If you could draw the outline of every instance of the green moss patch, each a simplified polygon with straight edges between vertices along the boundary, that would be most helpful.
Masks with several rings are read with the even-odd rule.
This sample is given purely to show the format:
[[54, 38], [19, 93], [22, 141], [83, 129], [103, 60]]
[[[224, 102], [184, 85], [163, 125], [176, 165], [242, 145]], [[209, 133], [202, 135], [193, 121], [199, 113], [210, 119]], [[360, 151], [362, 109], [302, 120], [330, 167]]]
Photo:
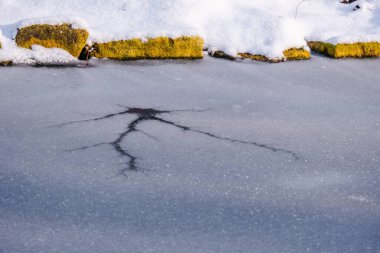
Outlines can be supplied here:
[[357, 58], [380, 57], [380, 42], [361, 42], [349, 44], [337, 44], [335, 45], [330, 43], [315, 41], [311, 42], [307, 42], [312, 51], [331, 57], [335, 58], [339, 58], [348, 57]]
[[199, 37], [195, 36], [193, 37], [181, 37], [173, 39], [172, 38], [164, 37], [151, 38], [146, 41], [139, 39], [123, 40], [104, 43], [95, 43], [93, 46], [93, 51], [92, 56], [99, 58], [106, 58], [122, 60], [152, 59], [198, 59], [203, 58], [203, 52], [204, 40]]
[[[300, 48], [301, 49], [293, 48], [285, 51], [284, 50], [284, 54], [285, 58], [269, 58], [263, 55], [258, 55], [247, 53], [238, 53], [238, 57], [245, 59], [249, 59], [257, 61], [267, 62], [274, 63], [281, 62], [287, 60], [299, 60], [310, 59], [310, 52], [307, 50]], [[230, 60], [235, 60], [236, 58], [227, 54], [226, 54], [222, 51], [215, 51], [217, 52], [212, 52], [210, 55], [217, 58], [222, 58]]]
[[77, 57], [80, 55], [81, 51], [86, 44], [87, 39], [89, 35], [87, 31], [82, 29], [73, 29], [70, 24], [54, 25], [49, 25], [44, 24], [40, 25], [33, 25], [18, 29], [16, 37], [16, 42], [18, 46], [26, 48], [31, 48], [32, 45], [39, 45], [48, 48], [60, 48], [65, 50], [75, 57]]

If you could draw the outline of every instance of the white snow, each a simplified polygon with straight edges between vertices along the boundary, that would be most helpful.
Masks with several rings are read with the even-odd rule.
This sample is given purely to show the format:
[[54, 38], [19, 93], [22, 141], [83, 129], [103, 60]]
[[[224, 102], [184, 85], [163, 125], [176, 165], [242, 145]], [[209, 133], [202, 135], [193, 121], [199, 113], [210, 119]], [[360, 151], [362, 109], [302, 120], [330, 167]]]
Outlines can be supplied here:
[[[351, 4], [341, 4], [337, 1], [330, 1], [326, 0], [314, 1], [310, 0], [304, 2], [300, 7], [298, 20], [306, 25], [308, 28], [305, 38], [309, 41], [327, 41], [333, 43], [346, 43], [379, 41], [380, 27], [380, 5], [379, 1], [358, 1]], [[356, 11], [352, 11], [356, 5], [360, 5], [362, 7]]]
[[82, 19], [77, 17], [63, 16], [54, 16], [56, 17], [51, 17], [35, 18], [22, 20], [18, 25], [17, 27], [19, 28], [23, 28], [28, 26], [42, 24], [58, 25], [65, 24], [70, 24], [73, 29], [81, 29], [88, 30], [88, 26], [85, 20]]
[[15, 64], [33, 64], [36, 62], [31, 58], [32, 50], [17, 47], [15, 43], [10, 39], [5, 37], [3, 37], [1, 41], [2, 47], [0, 50], [0, 62], [5, 61], [11, 61]]
[[[68, 0], [64, 1], [52, 0], [0, 0], [0, 28], [7, 39], [12, 40], [17, 28], [33, 24], [46, 23], [52, 24], [73, 23], [75, 27], [88, 29], [90, 33], [89, 42], [106, 42], [115, 40], [163, 36], [176, 37], [186, 35], [198, 35], [205, 38], [206, 47], [215, 50], [222, 50], [232, 55], [242, 52], [265, 55], [269, 57], [282, 57], [284, 50], [294, 47], [306, 47], [306, 41], [319, 40], [337, 43], [348, 43], [379, 40], [380, 30], [380, 2], [375, 0], [361, 0], [349, 5], [342, 4], [335, 0], [305, 0], [299, 6], [300, 0], [274, 0], [270, 1], [262, 0], [209, 0], [205, 1], [195, 0], [110, 0], [106, 2], [95, 0]], [[360, 10], [352, 11], [357, 4], [361, 6]], [[297, 19], [295, 18], [296, 10], [299, 4]], [[9, 50], [10, 46], [5, 46], [3, 50]]]
[[244, 8], [244, 6], [230, 6], [221, 12], [217, 12], [208, 14], [202, 14], [198, 16], [207, 16], [208, 20], [199, 26], [200, 30], [203, 30], [206, 43], [206, 47], [224, 51], [228, 54], [235, 56], [239, 53], [251, 53], [265, 55], [271, 58], [283, 57], [283, 52], [290, 48], [302, 48], [307, 47], [304, 37], [304, 27], [298, 22], [289, 18], [276, 16], [267, 11], [253, 8]]
[[15, 64], [28, 64], [32, 65], [36, 64], [53, 65], [70, 65], [79, 64], [79, 60], [74, 57], [66, 51], [62, 49], [56, 48], [46, 48], [37, 45], [33, 45], [31, 50], [17, 47], [12, 44], [8, 46], [7, 50], [0, 50], [0, 61], [11, 61]]
[[36, 45], [32, 45], [32, 53], [31, 57], [37, 64], [41, 64], [60, 65], [64, 64], [65, 65], [71, 64], [75, 64], [79, 63], [79, 60], [74, 57], [69, 53], [66, 51], [62, 49], [56, 48], [52, 48], [48, 49], [41, 46]]
[[380, 42], [380, 34], [369, 34], [367, 35], [360, 34], [356, 35], [349, 35], [333, 37], [326, 41], [332, 44], [347, 43], [349, 44], [359, 42]]

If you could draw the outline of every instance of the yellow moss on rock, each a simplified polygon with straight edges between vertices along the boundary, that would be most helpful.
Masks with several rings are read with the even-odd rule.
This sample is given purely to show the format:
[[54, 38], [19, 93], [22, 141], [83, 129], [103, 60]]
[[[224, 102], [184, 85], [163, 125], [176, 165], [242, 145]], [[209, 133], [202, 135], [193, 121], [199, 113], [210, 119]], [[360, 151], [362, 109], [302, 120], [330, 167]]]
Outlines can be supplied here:
[[[307, 50], [301, 48], [299, 49], [296, 48], [292, 48], [285, 51], [284, 50], [284, 54], [285, 58], [269, 58], [263, 55], [258, 55], [247, 53], [238, 53], [238, 56], [244, 59], [249, 59], [257, 61], [268, 62], [274, 63], [281, 62], [287, 60], [299, 60], [310, 59], [310, 52]], [[222, 51], [211, 52], [211, 56], [218, 58], [223, 58], [231, 60], [232, 60], [236, 58], [225, 53]]]
[[198, 36], [190, 37], [184, 37], [175, 38], [175, 39], [164, 37], [150, 38], [146, 41], [139, 39], [123, 40], [104, 43], [95, 43], [93, 47], [94, 49], [92, 56], [99, 58], [106, 58], [122, 60], [152, 59], [198, 59], [203, 58], [203, 52], [204, 40]]
[[287, 60], [303, 60], [310, 59], [311, 57], [310, 51], [302, 48], [292, 48], [285, 51], [284, 52], [284, 56], [285, 56]]
[[16, 37], [16, 42], [18, 46], [26, 48], [31, 48], [32, 45], [40, 45], [47, 48], [60, 48], [65, 50], [75, 57], [78, 57], [86, 43], [89, 34], [86, 30], [80, 29], [73, 29], [70, 24], [54, 25], [40, 24], [42, 25], [33, 25], [18, 29]]
[[337, 58], [350, 57], [355, 58], [359, 58], [376, 57], [380, 56], [380, 42], [361, 42], [349, 44], [337, 44], [335, 45], [330, 43], [315, 41], [311, 42], [308, 42], [309, 47], [314, 51], [325, 55], [330, 57]]
[[279, 58], [275, 58], [271, 59], [263, 55], [256, 55], [248, 53], [238, 53], [238, 57], [239, 55], [241, 58], [254, 60], [257, 61], [268, 62], [275, 63], [283, 61], [283, 59]]

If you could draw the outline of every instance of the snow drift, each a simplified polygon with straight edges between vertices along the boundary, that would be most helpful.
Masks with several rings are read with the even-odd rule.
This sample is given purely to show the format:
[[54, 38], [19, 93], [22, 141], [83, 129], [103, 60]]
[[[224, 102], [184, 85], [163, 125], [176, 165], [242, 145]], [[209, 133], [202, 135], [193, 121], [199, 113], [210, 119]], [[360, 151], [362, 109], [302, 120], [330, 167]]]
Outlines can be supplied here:
[[[16, 49], [12, 43], [17, 28], [36, 23], [41, 23], [41, 17], [55, 17], [42, 19], [45, 23], [52, 24], [65, 23], [65, 17], [69, 16], [81, 21], [76, 22], [79, 27], [86, 27], [90, 34], [89, 43], [103, 43], [120, 40], [162, 37], [176, 38], [182, 36], [199, 36], [205, 39], [205, 46], [214, 50], [220, 50], [234, 56], [240, 53], [260, 54], [272, 58], [281, 58], [285, 50], [292, 48], [307, 48], [307, 41], [326, 41], [333, 38], [338, 41], [356, 42], [360, 37], [360, 41], [371, 41], [378, 38], [380, 33], [380, 10], [378, 1], [359, 1], [349, 5], [345, 5], [333, 0], [313, 0], [305, 1], [299, 6], [300, 0], [274, 0], [270, 1], [262, 0], [252, 1], [246, 0], [111, 0], [106, 2], [95, 0], [68, 0], [64, 1], [54, 0], [0, 0], [0, 28], [3, 32], [5, 39], [3, 50], [8, 53], [0, 52], [0, 60], [6, 55], [11, 58], [19, 59], [21, 53], [26, 51]], [[362, 7], [356, 11], [351, 10], [357, 3]], [[297, 17], [294, 16], [299, 5]]]

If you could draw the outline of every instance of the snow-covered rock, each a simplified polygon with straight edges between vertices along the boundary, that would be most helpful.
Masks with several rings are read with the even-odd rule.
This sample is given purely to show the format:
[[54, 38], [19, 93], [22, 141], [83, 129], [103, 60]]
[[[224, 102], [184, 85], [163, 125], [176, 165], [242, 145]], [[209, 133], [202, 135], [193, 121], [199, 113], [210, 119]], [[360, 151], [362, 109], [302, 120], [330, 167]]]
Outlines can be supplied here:
[[[20, 0], [16, 1], [0, 0], [0, 27], [7, 39], [13, 39], [17, 27], [45, 23], [53, 25], [64, 23], [74, 23], [79, 28], [87, 27], [90, 34], [89, 42], [102, 43], [124, 40], [164, 37], [173, 38], [184, 36], [198, 36], [204, 38], [206, 47], [221, 51], [234, 56], [240, 53], [248, 53], [256, 55], [264, 55], [270, 58], [281, 58], [285, 50], [292, 48], [306, 48], [306, 41], [326, 41], [334, 39], [339, 40], [350, 37], [350, 41], [357, 42], [380, 33], [380, 3], [376, 0], [360, 0], [350, 4], [342, 4], [337, 0], [317, 0], [303, 1], [300, 5], [300, 0], [268, 0], [209, 0], [205, 1], [195, 0], [110, 0], [106, 2], [95, 0], [68, 0], [64, 1], [54, 0]], [[354, 5], [359, 5], [360, 9], [353, 11]]]
[[49, 48], [60, 48], [65, 50], [75, 57], [78, 57], [86, 44], [89, 34], [86, 28], [81, 28], [82, 26], [75, 22], [72, 23], [70, 19], [55, 18], [51, 18], [47, 19], [36, 19], [23, 21], [17, 31], [15, 39], [17, 45], [24, 48], [30, 48], [34, 45], [40, 45]]

